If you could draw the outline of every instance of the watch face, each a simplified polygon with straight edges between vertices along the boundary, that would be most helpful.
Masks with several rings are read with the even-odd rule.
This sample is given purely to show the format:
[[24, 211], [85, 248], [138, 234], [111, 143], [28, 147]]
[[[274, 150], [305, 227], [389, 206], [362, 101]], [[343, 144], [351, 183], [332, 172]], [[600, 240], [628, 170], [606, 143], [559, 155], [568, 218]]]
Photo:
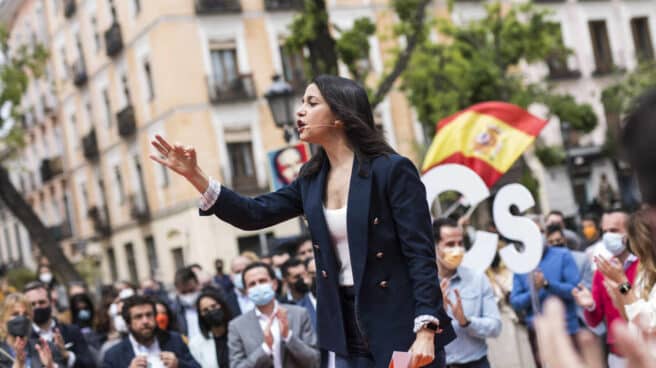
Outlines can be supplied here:
[[426, 328], [431, 329], [429, 330], [437, 331], [438, 327], [438, 325], [434, 323], [431, 322], [426, 325]]

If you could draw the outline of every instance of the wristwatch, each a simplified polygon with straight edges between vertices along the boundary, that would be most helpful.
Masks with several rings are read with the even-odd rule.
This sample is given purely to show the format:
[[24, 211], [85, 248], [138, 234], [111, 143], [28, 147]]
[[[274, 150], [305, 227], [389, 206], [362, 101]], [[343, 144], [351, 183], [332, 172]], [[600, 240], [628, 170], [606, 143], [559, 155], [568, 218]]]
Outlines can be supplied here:
[[423, 327], [432, 331], [436, 333], [437, 333], [439, 329], [439, 325], [438, 324], [433, 322], [425, 323]]
[[623, 295], [625, 295], [630, 291], [632, 287], [630, 283], [628, 282], [623, 282], [625, 283], [621, 283], [618, 287], [619, 292]]

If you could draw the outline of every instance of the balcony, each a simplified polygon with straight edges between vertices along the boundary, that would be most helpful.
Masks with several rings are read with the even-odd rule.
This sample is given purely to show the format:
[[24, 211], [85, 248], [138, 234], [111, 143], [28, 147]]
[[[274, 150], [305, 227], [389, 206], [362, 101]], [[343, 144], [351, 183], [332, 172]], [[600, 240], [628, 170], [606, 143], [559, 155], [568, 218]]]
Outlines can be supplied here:
[[104, 35], [106, 47], [106, 53], [108, 57], [112, 57], [118, 55], [122, 51], [123, 47], [123, 43], [121, 29], [119, 23], [115, 21], [105, 32]]
[[150, 213], [148, 204], [146, 199], [145, 194], [130, 194], [128, 198], [130, 209], [130, 216], [135, 220], [140, 223], [147, 222], [150, 218]]
[[85, 85], [88, 79], [86, 68], [85, 64], [82, 58], [79, 58], [72, 66], [73, 78], [73, 82], [77, 87], [81, 87]]
[[241, 5], [239, 0], [195, 0], [195, 9], [197, 14], [208, 14], [230, 12], [241, 12]]
[[48, 227], [48, 229], [54, 237], [56, 241], [60, 241], [64, 239], [70, 238], [72, 235], [72, 231], [70, 221], [65, 220], [58, 225]]
[[108, 237], [111, 233], [111, 226], [110, 226], [108, 213], [106, 207], [93, 206], [88, 209], [88, 217], [91, 219], [95, 233], [103, 237]]
[[208, 80], [209, 98], [212, 103], [220, 103], [252, 100], [256, 99], [255, 88], [252, 75], [248, 74], [249, 75], [241, 75], [229, 82], [220, 81], [213, 77], [209, 77]]
[[128, 105], [123, 109], [116, 114], [118, 123], [118, 131], [120, 136], [125, 138], [133, 135], [136, 131], [136, 121], [134, 109], [132, 105]]
[[57, 156], [47, 159], [43, 159], [40, 166], [40, 172], [43, 184], [44, 183], [63, 173], [63, 161], [61, 156]]
[[65, 0], [64, 9], [64, 15], [66, 18], [70, 18], [75, 14], [76, 10], [76, 1], [74, 0]]
[[304, 6], [303, 0], [264, 0], [266, 10], [269, 11], [302, 10]]
[[82, 142], [83, 150], [84, 157], [90, 160], [97, 158], [99, 154], [99, 151], [95, 131], [93, 128], [89, 133], [82, 138]]

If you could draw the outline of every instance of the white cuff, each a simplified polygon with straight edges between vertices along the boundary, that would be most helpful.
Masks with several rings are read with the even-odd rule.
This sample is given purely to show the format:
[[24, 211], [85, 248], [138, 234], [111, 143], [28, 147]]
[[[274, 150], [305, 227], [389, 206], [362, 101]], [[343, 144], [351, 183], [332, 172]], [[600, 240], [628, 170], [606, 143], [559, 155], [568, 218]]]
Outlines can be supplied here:
[[69, 351], [68, 353], [69, 357], [68, 356], [67, 366], [68, 368], [72, 368], [75, 364], [76, 360], [76, 356], [75, 355], [73, 352]]
[[270, 356], [272, 355], [272, 351], [266, 343], [267, 342], [263, 342], [262, 344], [262, 348], [265, 352], [266, 354]]
[[433, 316], [429, 315], [421, 315], [417, 317], [416, 317], [414, 321], [414, 325], [413, 332], [416, 333], [427, 324], [432, 322], [433, 323], [437, 324], [439, 327], [439, 319]]
[[209, 182], [208, 188], [206, 190], [201, 196], [199, 203], [199, 208], [204, 211], [208, 210], [214, 205], [218, 198], [220, 194], [221, 190], [221, 185], [217, 181], [210, 177]]
[[288, 344], [293, 334], [292, 330], [290, 329], [288, 332], [288, 334], [286, 338], [283, 338], [284, 343], [287, 344]]

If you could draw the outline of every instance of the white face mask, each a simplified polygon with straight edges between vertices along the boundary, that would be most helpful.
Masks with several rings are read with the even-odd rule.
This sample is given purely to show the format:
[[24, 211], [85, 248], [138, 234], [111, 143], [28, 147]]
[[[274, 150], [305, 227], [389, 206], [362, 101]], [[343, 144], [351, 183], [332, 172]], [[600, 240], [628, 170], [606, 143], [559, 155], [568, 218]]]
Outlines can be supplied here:
[[199, 292], [193, 292], [191, 293], [190, 293], [179, 295], [182, 304], [187, 307], [194, 307], [195, 304], [200, 294]]
[[118, 315], [117, 315], [113, 317], [114, 328], [115, 326], [116, 331], [123, 333], [128, 333], [128, 328], [126, 323], [122, 316]]
[[39, 280], [44, 283], [47, 284], [48, 284], [52, 281], [53, 277], [52, 273], [44, 273], [39, 276]]
[[626, 250], [626, 246], [624, 243], [624, 235], [617, 233], [608, 232], [603, 235], [603, 242], [606, 248], [613, 256], [617, 256], [621, 254]]

